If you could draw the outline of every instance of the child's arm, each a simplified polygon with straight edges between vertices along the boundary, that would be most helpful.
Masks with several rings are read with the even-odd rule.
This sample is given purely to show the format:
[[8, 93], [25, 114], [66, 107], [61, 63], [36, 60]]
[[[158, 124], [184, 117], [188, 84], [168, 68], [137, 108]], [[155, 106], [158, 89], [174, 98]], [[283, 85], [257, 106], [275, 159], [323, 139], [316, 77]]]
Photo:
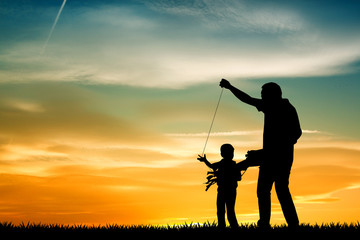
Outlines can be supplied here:
[[204, 162], [208, 167], [214, 169], [213, 163], [212, 165], [206, 158], [206, 154], [204, 154], [204, 157], [203, 157], [199, 155], [198, 156], [197, 160], [201, 161], [199, 162]]

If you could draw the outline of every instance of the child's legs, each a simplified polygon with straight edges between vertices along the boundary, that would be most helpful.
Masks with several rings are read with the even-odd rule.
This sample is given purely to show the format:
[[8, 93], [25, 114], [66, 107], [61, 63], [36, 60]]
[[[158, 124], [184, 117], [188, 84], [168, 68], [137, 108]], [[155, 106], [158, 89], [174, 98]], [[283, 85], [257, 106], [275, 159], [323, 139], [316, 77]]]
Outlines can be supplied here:
[[224, 227], [226, 226], [225, 219], [225, 196], [224, 191], [223, 191], [220, 189], [218, 189], [217, 200], [217, 211], [218, 223], [218, 227]]
[[228, 190], [227, 189], [226, 199], [225, 201], [226, 205], [227, 217], [231, 227], [234, 228], [238, 227], [238, 224], [235, 212], [236, 193], [236, 188]]

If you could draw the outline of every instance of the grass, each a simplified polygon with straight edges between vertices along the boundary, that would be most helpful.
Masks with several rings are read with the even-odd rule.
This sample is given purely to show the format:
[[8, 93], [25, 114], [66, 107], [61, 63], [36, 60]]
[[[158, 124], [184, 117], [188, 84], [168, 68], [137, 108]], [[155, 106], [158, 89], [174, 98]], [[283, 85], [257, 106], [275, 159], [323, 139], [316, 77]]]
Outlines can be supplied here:
[[228, 228], [220, 230], [215, 223], [210, 223], [208, 222], [203, 224], [195, 223], [176, 225], [159, 226], [155, 225], [119, 225], [115, 224], [101, 225], [71, 225], [31, 223], [23, 223], [16, 225], [9, 222], [4, 222], [0, 224], [0, 235], [4, 233], [45, 234], [50, 234], [53, 236], [57, 236], [57, 234], [78, 234], [94, 236], [98, 235], [105, 236], [121, 236], [129, 234], [133, 235], [140, 234], [158, 234], [185, 235], [194, 236], [195, 234], [199, 234], [203, 236], [209, 236], [213, 237], [233, 234], [237, 235], [238, 234], [252, 236], [258, 234], [290, 234], [294, 236], [301, 234], [343, 234], [348, 233], [352, 234], [360, 233], [360, 222], [354, 223], [327, 223], [310, 225], [312, 224], [301, 224], [298, 229], [293, 230], [288, 228], [284, 225], [277, 225], [273, 226], [269, 229], [258, 229], [255, 224], [243, 224], [237, 229]]

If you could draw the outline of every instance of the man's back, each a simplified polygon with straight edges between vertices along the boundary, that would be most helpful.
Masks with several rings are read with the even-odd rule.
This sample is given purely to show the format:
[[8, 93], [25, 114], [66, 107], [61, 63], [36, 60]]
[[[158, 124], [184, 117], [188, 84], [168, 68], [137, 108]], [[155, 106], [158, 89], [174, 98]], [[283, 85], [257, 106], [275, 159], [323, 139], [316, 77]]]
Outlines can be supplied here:
[[263, 104], [262, 108], [258, 109], [264, 112], [265, 116], [264, 124], [263, 147], [265, 150], [270, 148], [273, 149], [279, 149], [279, 150], [293, 146], [302, 133], [297, 113], [294, 107], [290, 103], [287, 99], [283, 99], [278, 103], [270, 105]]

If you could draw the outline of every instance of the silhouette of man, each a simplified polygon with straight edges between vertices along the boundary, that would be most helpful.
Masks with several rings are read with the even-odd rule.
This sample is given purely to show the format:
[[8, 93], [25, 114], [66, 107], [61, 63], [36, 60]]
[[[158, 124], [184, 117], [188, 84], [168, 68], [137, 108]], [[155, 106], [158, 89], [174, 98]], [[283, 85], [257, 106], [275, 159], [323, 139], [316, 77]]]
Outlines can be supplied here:
[[280, 86], [273, 82], [267, 83], [262, 86], [261, 99], [254, 98], [233, 86], [226, 79], [222, 79], [220, 83], [221, 87], [228, 89], [240, 100], [245, 103], [256, 107], [260, 111], [264, 112], [263, 149], [255, 151], [249, 151], [247, 161], [250, 167], [252, 158], [258, 160], [261, 158], [257, 189], [259, 212], [260, 218], [258, 222], [259, 227], [270, 227], [271, 205], [271, 191], [273, 183], [275, 183], [275, 188], [285, 219], [290, 227], [297, 227], [299, 224], [297, 213], [289, 190], [289, 178], [293, 160], [294, 145], [302, 134], [298, 117], [296, 110], [287, 99], [282, 99], [282, 92]]
[[203, 157], [199, 155], [197, 159], [201, 162], [203, 162], [210, 168], [217, 172], [217, 181], [218, 189], [217, 200], [216, 204], [217, 206], [218, 228], [225, 228], [226, 225], [225, 220], [225, 213], [227, 210], [227, 217], [231, 227], [233, 228], [237, 228], [238, 224], [235, 212], [236, 190], [238, 185], [237, 182], [239, 180], [240, 168], [238, 168], [236, 163], [233, 159], [234, 155], [234, 147], [230, 144], [223, 144], [220, 149], [223, 158], [220, 162], [210, 163], [206, 158], [206, 153]]

